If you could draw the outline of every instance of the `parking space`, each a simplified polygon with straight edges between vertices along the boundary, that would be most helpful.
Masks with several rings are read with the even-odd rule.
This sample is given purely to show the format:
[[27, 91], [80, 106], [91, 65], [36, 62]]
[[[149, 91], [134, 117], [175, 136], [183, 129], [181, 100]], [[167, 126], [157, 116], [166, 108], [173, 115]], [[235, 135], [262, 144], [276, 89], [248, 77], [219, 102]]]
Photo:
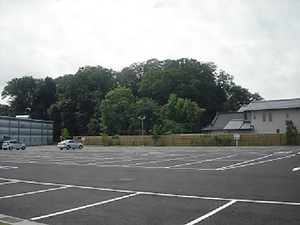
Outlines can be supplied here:
[[49, 224], [205, 224], [300, 224], [300, 197], [299, 193], [300, 181], [300, 160], [299, 147], [220, 147], [148, 148], [86, 147], [81, 150], [59, 150], [51, 145], [47, 147], [30, 147], [24, 151], [0, 151], [0, 213], [18, 218]]

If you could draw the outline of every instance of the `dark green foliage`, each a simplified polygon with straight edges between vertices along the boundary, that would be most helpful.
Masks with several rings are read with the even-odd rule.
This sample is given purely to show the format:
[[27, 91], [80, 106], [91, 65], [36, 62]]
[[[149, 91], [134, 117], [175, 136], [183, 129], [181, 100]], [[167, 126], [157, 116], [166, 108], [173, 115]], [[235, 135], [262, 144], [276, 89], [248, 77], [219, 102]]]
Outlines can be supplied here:
[[101, 102], [100, 106], [101, 118], [102, 124], [107, 127], [106, 133], [110, 135], [119, 134], [128, 134], [128, 129], [134, 122], [136, 118], [132, 118], [133, 112], [133, 105], [135, 101], [135, 98], [129, 88], [120, 87], [113, 90], [108, 93], [103, 101]]
[[0, 104], [0, 116], [11, 116], [10, 109], [8, 105], [4, 105]]
[[[162, 120], [166, 123], [169, 124], [174, 124], [174, 128], [172, 128], [173, 132], [176, 133], [184, 133], [199, 132], [200, 128], [199, 123], [200, 125], [202, 115], [205, 111], [206, 110], [198, 106], [196, 102], [191, 101], [190, 99], [186, 99], [178, 98], [175, 94], [171, 94], [167, 103], [163, 106], [161, 116], [166, 120]], [[171, 123], [169, 122], [172, 121]]]
[[61, 137], [60, 135], [61, 139], [61, 140], [65, 140], [69, 138], [70, 138], [70, 136], [67, 128], [63, 128], [61, 131]]
[[212, 145], [217, 146], [229, 146], [231, 145], [232, 139], [228, 137], [221, 137], [215, 136]]
[[[20, 114], [29, 113], [33, 119], [49, 119], [54, 121], [54, 138], [59, 140], [61, 128], [66, 128], [71, 135], [99, 135], [100, 131], [107, 135], [124, 134], [141, 134], [141, 122], [137, 117], [145, 115], [144, 126], [145, 135], [151, 133], [155, 139], [161, 134], [198, 132], [213, 119], [217, 111], [224, 111], [237, 110], [241, 104], [248, 103], [252, 100], [262, 100], [261, 96], [257, 93], [253, 94], [246, 89], [237, 85], [233, 81], [234, 77], [217, 68], [216, 64], [200, 62], [194, 59], [183, 58], [176, 60], [167, 60], [161, 61], [153, 59], [140, 63], [134, 63], [118, 72], [98, 66], [88, 66], [80, 68], [75, 74], [69, 74], [53, 79], [48, 77], [44, 79], [36, 79], [30, 76], [25, 76], [21, 78], [15, 78], [9, 81], [2, 92], [2, 98], [9, 98], [9, 108], [0, 107], [1, 114], [13, 116]], [[101, 128], [105, 127], [105, 133]]]
[[293, 121], [289, 120], [286, 120], [285, 123], [286, 127], [286, 131], [285, 136], [286, 145], [297, 145], [297, 136], [298, 132], [297, 128], [294, 124]]
[[159, 134], [161, 133], [160, 128], [161, 130], [161, 126], [160, 126], [156, 124], [155, 124], [151, 130], [150, 132], [152, 133], [152, 139], [154, 140], [155, 146], [157, 142], [160, 138], [160, 135]]

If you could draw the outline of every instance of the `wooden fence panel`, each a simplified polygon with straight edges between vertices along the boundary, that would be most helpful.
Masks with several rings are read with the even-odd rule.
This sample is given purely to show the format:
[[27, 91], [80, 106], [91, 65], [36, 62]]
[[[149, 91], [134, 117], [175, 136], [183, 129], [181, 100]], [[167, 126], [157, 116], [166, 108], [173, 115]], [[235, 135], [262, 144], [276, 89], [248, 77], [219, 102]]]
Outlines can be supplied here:
[[[85, 145], [97, 145], [102, 146], [106, 145], [137, 146], [141, 146], [143, 142], [144, 146], [232, 146], [236, 145], [236, 141], [234, 138], [233, 134], [176, 134], [172, 135], [161, 135], [158, 141], [155, 142], [150, 135], [144, 135], [143, 138], [139, 135], [129, 135], [111, 136], [107, 136], [104, 144], [103, 139], [101, 136], [86, 136], [84, 142]], [[282, 133], [278, 134], [240, 134], [240, 137], [238, 141], [238, 146], [281, 146], [285, 145], [285, 134]], [[297, 142], [300, 146], [300, 133], [297, 136]], [[73, 137], [79, 139], [82, 137]]]

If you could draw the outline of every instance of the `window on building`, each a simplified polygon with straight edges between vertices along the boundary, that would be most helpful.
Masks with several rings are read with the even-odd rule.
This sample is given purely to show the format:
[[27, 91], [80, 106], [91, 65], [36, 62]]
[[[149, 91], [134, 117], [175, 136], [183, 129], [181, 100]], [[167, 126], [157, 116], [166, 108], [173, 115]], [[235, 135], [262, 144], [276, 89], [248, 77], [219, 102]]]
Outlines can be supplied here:
[[272, 113], [269, 113], [269, 120], [271, 123], [272, 119]]
[[256, 119], [256, 114], [253, 114], [253, 119]]
[[264, 123], [266, 120], [266, 115], [267, 114], [263, 113], [263, 118], [262, 119]]

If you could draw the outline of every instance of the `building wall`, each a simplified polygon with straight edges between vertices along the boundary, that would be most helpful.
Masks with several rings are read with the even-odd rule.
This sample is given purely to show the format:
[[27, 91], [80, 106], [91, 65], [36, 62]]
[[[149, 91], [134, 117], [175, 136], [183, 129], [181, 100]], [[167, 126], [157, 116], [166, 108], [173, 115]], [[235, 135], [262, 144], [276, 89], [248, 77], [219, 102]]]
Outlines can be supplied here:
[[251, 120], [251, 124], [255, 126], [253, 132], [256, 133], [284, 133], [286, 132], [286, 128], [285, 121], [288, 120], [292, 120], [295, 126], [296, 126], [299, 132], [300, 128], [300, 109], [283, 109], [279, 110], [273, 110], [255, 111], [251, 111], [250, 114]]
[[14, 139], [24, 143], [29, 146], [34, 145], [47, 145], [53, 143], [53, 122], [51, 121], [36, 120], [30, 119], [26, 119], [10, 117], [0, 117], [0, 141], [10, 139]]

